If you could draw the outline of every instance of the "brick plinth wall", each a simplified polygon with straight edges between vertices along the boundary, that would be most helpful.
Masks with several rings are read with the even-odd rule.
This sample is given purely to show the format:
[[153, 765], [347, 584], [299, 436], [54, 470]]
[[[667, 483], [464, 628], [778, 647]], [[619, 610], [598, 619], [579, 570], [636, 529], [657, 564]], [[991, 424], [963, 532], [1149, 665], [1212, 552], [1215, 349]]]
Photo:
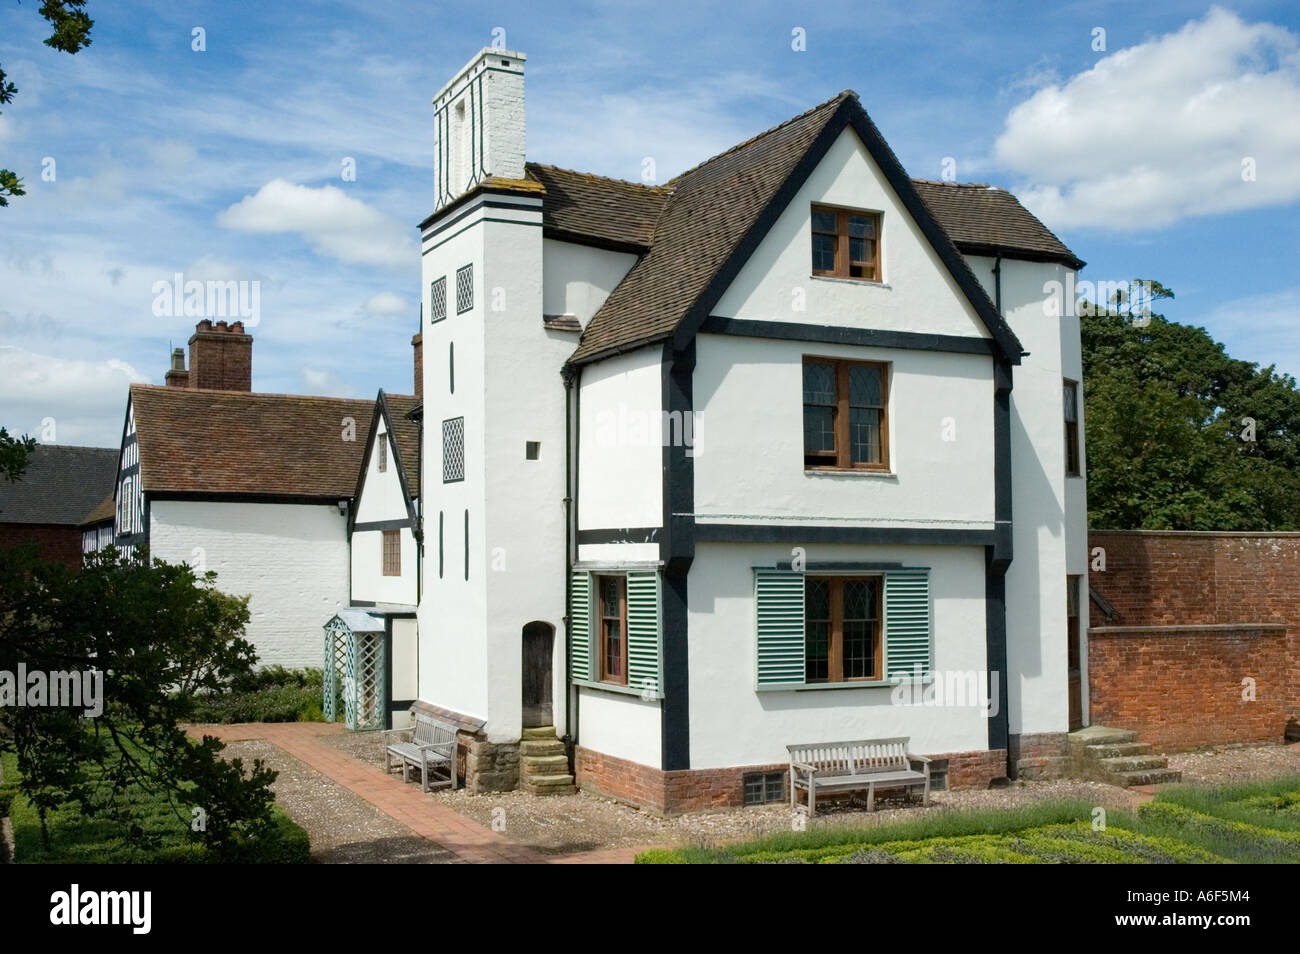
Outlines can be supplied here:
[[[1182, 715], [1160, 711], [1149, 692], [1144, 695], [1151, 727], [1177, 747], [1280, 737], [1287, 719], [1300, 717], [1300, 533], [1133, 531], [1091, 531], [1088, 544], [1095, 562], [1098, 546], [1104, 551], [1105, 571], [1090, 570], [1089, 583], [1108, 603], [1116, 615], [1110, 619], [1090, 600], [1091, 627], [1233, 624], [1244, 632], [1262, 623], [1285, 625], [1284, 636], [1271, 629], [1255, 637], [1206, 636], [1184, 643], [1185, 651], [1200, 653], [1195, 662], [1169, 658], [1169, 667], [1157, 674], [1159, 685], [1178, 692], [1177, 700], [1202, 694], [1221, 700], [1212, 707], [1194, 708], [1176, 702]], [[1101, 678], [1090, 657], [1089, 673], [1092, 723], [1108, 724], [1117, 712], [1136, 719], [1140, 710], [1111, 682]], [[1167, 639], [1141, 652], [1134, 646], [1098, 646], [1103, 658], [1120, 651], [1144, 665], [1169, 652]], [[1236, 708], [1245, 674], [1257, 679], [1257, 701], [1252, 708]], [[1156, 736], [1148, 737], [1147, 724], [1123, 726], [1141, 732], [1143, 741], [1157, 742]], [[1158, 723], [1183, 718], [1189, 723], [1179, 731]], [[1246, 672], [1258, 659], [1267, 661], [1268, 671]], [[1095, 640], [1089, 635], [1090, 656]]]
[[[575, 751], [576, 783], [580, 788], [620, 800], [657, 813], [669, 815], [692, 811], [739, 807], [743, 806], [743, 781], [746, 774], [788, 771], [788, 763], [666, 772], [638, 763], [579, 747]], [[948, 761], [948, 788], [988, 787], [990, 782], [1006, 775], [1006, 750], [940, 754], [931, 757]]]
[[[1137, 627], [1095, 627], [1090, 629], [1088, 646], [1091, 722], [1109, 727], [1137, 731], [1141, 740], [1163, 751], [1184, 750], [1216, 744], [1282, 740], [1292, 706], [1288, 688], [1288, 628], [1280, 624], [1204, 624], [1187, 626]], [[1244, 699], [1243, 679], [1254, 680], [1253, 700]]]

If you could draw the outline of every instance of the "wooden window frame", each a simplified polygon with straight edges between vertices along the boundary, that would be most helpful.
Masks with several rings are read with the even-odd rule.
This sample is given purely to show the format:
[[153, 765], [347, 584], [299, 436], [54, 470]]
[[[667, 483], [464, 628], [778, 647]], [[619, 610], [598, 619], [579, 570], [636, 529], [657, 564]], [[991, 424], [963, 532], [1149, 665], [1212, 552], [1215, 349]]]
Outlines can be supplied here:
[[[884, 637], [885, 629], [884, 606], [884, 576], [880, 574], [855, 574], [851, 575], [821, 575], [807, 577], [805, 585], [813, 580], [825, 580], [829, 585], [829, 600], [831, 616], [827, 655], [828, 665], [828, 675], [826, 679], [808, 681], [805, 668], [805, 684], [810, 685], [859, 682], [872, 683], [884, 681]], [[870, 581], [875, 583], [875, 611], [876, 635], [873, 659], [873, 675], [845, 678], [844, 673], [844, 584], [849, 581]]]
[[381, 530], [381, 553], [382, 575], [386, 577], [402, 576], [401, 561], [401, 529]]
[[[1080, 397], [1079, 382], [1069, 379], [1063, 379], [1063, 401], [1065, 473], [1067, 477], [1082, 477], [1080, 446], [1078, 424]], [[1074, 397], [1073, 420], [1069, 416], [1069, 408], [1064, 399], [1065, 389], [1072, 389]]]
[[388, 441], [386, 432], [378, 434], [378, 445], [377, 449], [378, 453], [377, 469], [379, 473], [386, 473], [388, 468]]
[[[835, 368], [836, 394], [833, 415], [835, 440], [834, 461], [829, 454], [811, 455], [804, 449], [804, 468], [810, 471], [863, 471], [881, 473], [891, 473], [889, 437], [889, 390], [890, 384], [889, 365], [883, 362], [861, 361], [812, 356], [804, 356], [801, 366], [801, 390], [803, 366], [809, 364], [831, 365]], [[879, 371], [881, 381], [880, 430], [881, 458], [880, 462], [853, 462], [850, 436], [849, 369], [853, 367], [873, 368]], [[809, 462], [812, 456], [822, 457], [826, 463]]]
[[[629, 665], [628, 650], [628, 602], [627, 579], [625, 574], [605, 573], [593, 575], [592, 582], [594, 618], [597, 647], [598, 682], [614, 685], [627, 686]], [[620, 586], [620, 657], [622, 661], [622, 673], [613, 675], [608, 674], [605, 644], [605, 622], [612, 617], [605, 617], [601, 583], [607, 578], [618, 581]]]
[[[835, 267], [830, 270], [812, 268], [812, 274], [817, 277], [827, 277], [866, 283], [883, 284], [881, 256], [883, 214], [878, 211], [813, 204], [811, 211], [836, 215], [836, 229], [834, 233], [812, 227], [812, 234], [835, 235]], [[873, 258], [869, 261], [850, 262], [849, 217], [869, 217], [874, 221]], [[851, 267], [856, 264], [869, 265], [873, 271], [871, 277], [851, 276]]]

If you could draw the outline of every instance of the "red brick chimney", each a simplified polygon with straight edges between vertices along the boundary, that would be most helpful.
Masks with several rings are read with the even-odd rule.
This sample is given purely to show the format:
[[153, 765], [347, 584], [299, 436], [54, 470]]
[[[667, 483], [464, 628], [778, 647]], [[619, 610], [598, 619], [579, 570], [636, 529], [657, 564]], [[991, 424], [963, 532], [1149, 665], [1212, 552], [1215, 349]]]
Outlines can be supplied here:
[[187, 388], [189, 375], [185, 368], [185, 354], [183, 348], [175, 348], [172, 353], [170, 369], [165, 373], [165, 383], [167, 387]]
[[197, 323], [195, 331], [189, 340], [190, 362], [186, 386], [196, 389], [229, 390], [251, 392], [251, 362], [252, 336], [245, 333], [242, 321], [236, 321], [228, 325], [224, 320], [213, 325], [211, 320], [205, 319]]
[[414, 351], [414, 395], [418, 398], [422, 398], [422, 333], [417, 333], [411, 340]]

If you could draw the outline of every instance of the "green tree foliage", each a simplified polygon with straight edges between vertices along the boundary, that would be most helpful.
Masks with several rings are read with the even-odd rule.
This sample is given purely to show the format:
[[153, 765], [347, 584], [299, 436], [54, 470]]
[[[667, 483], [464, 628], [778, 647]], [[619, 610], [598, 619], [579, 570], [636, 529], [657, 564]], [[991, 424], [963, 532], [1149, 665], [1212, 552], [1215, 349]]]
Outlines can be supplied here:
[[240, 761], [225, 762], [219, 755], [223, 744], [210, 737], [195, 745], [179, 725], [192, 713], [196, 692], [212, 692], [250, 673], [257, 656], [242, 634], [249, 617], [246, 598], [231, 597], [214, 589], [212, 572], [200, 577], [188, 566], [121, 558], [113, 547], [92, 556], [82, 570], [40, 560], [31, 545], [0, 553], [0, 671], [16, 673], [21, 662], [28, 672], [103, 671], [103, 713], [87, 719], [80, 710], [52, 707], [0, 707], [0, 750], [13, 750], [19, 759], [20, 791], [38, 809], [43, 827], [47, 814], [68, 801], [78, 802], [83, 813], [120, 820], [128, 838], [146, 839], [131, 792], [164, 793], [176, 810], [177, 824], [192, 830], [193, 808], [201, 808], [206, 825], [193, 835], [219, 857], [235, 857], [272, 828], [270, 784], [276, 776], [257, 761], [246, 776]]
[[21, 438], [11, 436], [4, 427], [0, 425], [0, 477], [11, 482], [19, 480], [27, 468], [30, 456], [36, 444], [35, 439], [25, 435]]
[[[1239, 530], [1300, 530], [1300, 392], [1293, 377], [1234, 358], [1202, 328], [1182, 325], [1155, 313], [1145, 320], [1117, 313], [1113, 308], [1081, 308], [1087, 450], [1089, 525], [1109, 529]], [[1174, 293], [1154, 282], [1155, 300], [1172, 298]]]
[[[43, 0], [39, 10], [41, 16], [53, 26], [54, 30], [44, 43], [54, 49], [70, 54], [74, 54], [92, 43], [89, 34], [94, 22], [84, 11], [86, 0]], [[21, 196], [25, 194], [21, 179], [10, 170], [0, 168], [0, 207], [8, 206], [8, 197]], [[18, 90], [16, 86], [6, 78], [4, 71], [0, 67], [0, 104], [10, 104]]]

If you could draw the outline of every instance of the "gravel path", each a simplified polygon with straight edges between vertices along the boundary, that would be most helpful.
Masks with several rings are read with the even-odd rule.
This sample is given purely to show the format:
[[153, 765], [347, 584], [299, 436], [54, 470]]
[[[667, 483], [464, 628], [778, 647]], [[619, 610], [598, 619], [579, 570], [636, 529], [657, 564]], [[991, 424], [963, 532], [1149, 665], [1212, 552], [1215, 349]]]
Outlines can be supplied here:
[[269, 742], [254, 740], [228, 743], [222, 757], [229, 759], [242, 758], [247, 766], [258, 757], [279, 774], [273, 786], [277, 802], [292, 819], [306, 830], [310, 839], [312, 861], [318, 863], [446, 863], [456, 860], [452, 853], [419, 836], [360, 797], [344, 788]]
[[[785, 804], [693, 813], [665, 818], [584, 791], [570, 796], [535, 797], [519, 791], [471, 796], [462, 791], [439, 791], [428, 796], [480, 823], [547, 854], [564, 854], [604, 849], [649, 846], [709, 845], [748, 839], [791, 828], [791, 816]], [[1079, 798], [1110, 808], [1132, 808], [1145, 799], [1141, 794], [1099, 783], [1070, 780], [1017, 784], [1006, 788], [933, 793], [934, 811], [1011, 807], [1048, 799]], [[877, 811], [870, 813], [847, 802], [839, 805], [822, 804], [812, 825], [871, 827], [915, 818], [924, 810], [917, 803], [877, 796]], [[378, 733], [345, 733], [321, 739], [373, 765], [383, 766], [383, 743]]]
[[1288, 745], [1225, 746], [1194, 752], [1168, 755], [1169, 767], [1182, 771], [1185, 783], [1231, 783], [1272, 778], [1289, 775], [1300, 775], [1300, 742]]

